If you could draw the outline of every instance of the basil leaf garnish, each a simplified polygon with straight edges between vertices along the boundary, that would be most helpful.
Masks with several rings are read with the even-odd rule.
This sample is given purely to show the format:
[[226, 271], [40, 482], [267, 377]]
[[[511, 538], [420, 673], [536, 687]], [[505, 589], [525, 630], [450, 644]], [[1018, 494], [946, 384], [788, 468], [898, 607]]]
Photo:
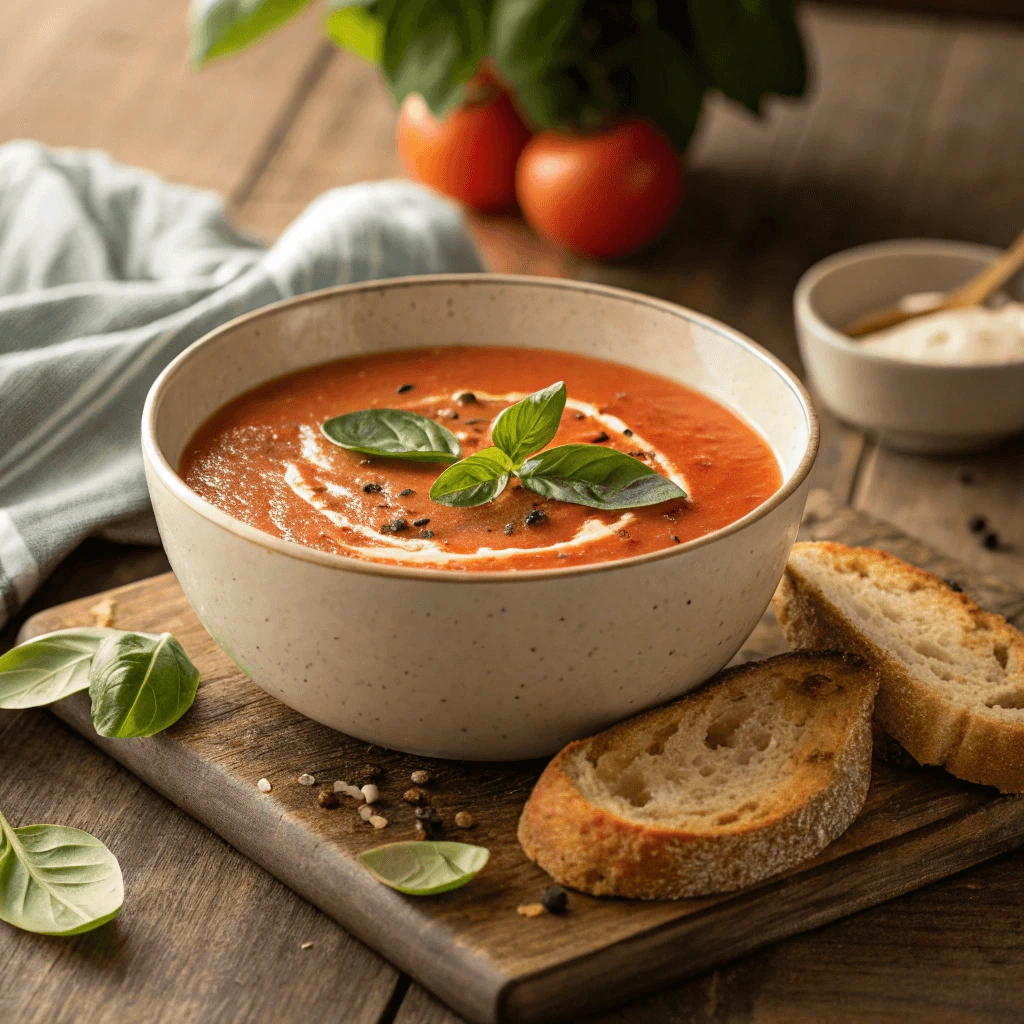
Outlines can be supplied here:
[[324, 423], [321, 430], [329, 440], [346, 448], [368, 454], [424, 461], [453, 462], [434, 482], [428, 494], [433, 501], [453, 507], [472, 507], [487, 503], [502, 494], [512, 474], [517, 474], [526, 488], [545, 497], [601, 509], [618, 509], [657, 504], [672, 499], [689, 498], [684, 490], [637, 459], [616, 450], [588, 444], [565, 445], [532, 456], [555, 438], [568, 395], [563, 381], [531, 394], [503, 411], [495, 421], [492, 430], [493, 445], [462, 460], [460, 443], [446, 428], [418, 414], [392, 409], [370, 409], [336, 417]]
[[498, 417], [492, 429], [492, 443], [506, 453], [512, 461], [514, 467], [518, 467], [526, 457], [550, 443], [556, 435], [566, 401], [567, 394], [564, 382], [559, 382], [534, 393], [503, 411]]
[[485, 848], [456, 842], [434, 841], [411, 841], [391, 844], [367, 851], [359, 855], [359, 859], [380, 882], [407, 895], [427, 896], [439, 894], [461, 887], [473, 879], [486, 864], [489, 858], [489, 851]]
[[46, 935], [67, 936], [90, 931], [113, 919], [123, 905], [124, 893], [122, 874], [116, 858], [98, 839], [81, 830], [55, 825], [33, 825], [15, 828], [0, 814], [0, 919], [22, 930]]
[[126, 738], [150, 736], [173, 725], [193, 704], [199, 680], [199, 672], [188, 658], [179, 642], [167, 633], [157, 636], [135, 633], [118, 633], [105, 640], [95, 655], [90, 673], [90, 692], [93, 724], [100, 735], [116, 738]]
[[519, 477], [524, 487], [545, 497], [600, 509], [621, 509], [657, 504], [668, 500], [688, 498], [684, 490], [637, 459], [619, 451], [590, 444], [569, 444], [544, 451], [525, 462], [519, 470]]
[[367, 409], [328, 419], [321, 427], [322, 434], [332, 442], [346, 449], [380, 457], [397, 458], [420, 462], [454, 462], [462, 457], [461, 446], [456, 436], [442, 425], [420, 414], [398, 409]]
[[89, 671], [94, 655], [104, 640], [118, 631], [112, 629], [97, 627], [83, 627], [43, 635], [12, 649], [0, 657], [0, 709], [18, 709], [42, 706], [60, 700], [89, 687]]
[[429, 491], [430, 499], [441, 504], [457, 507], [471, 507], [483, 504], [496, 498], [506, 488], [512, 467], [509, 457], [498, 448], [493, 447], [484, 449], [449, 467], [435, 480]]

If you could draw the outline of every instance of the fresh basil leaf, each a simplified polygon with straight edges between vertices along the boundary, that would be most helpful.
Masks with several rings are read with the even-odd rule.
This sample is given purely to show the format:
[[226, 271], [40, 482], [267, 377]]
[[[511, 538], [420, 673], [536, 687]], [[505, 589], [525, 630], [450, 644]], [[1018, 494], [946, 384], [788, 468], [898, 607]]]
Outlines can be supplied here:
[[703, 96], [706, 85], [697, 61], [668, 33], [655, 26], [649, 26], [635, 36], [633, 65], [644, 70], [637, 77], [634, 90], [635, 112], [660, 127], [680, 152], [687, 147], [696, 128], [702, 109]]
[[123, 904], [124, 892], [122, 874], [116, 858], [98, 839], [81, 830], [55, 825], [31, 825], [14, 829], [0, 813], [0, 919], [22, 930], [47, 935], [68, 936], [90, 931], [115, 918]]
[[390, 844], [359, 854], [359, 860], [382, 883], [407, 895], [428, 896], [447, 892], [460, 887], [472, 880], [486, 864], [490, 854], [486, 848], [456, 842], [434, 841], [413, 841]]
[[567, 394], [564, 382], [559, 382], [534, 393], [502, 411], [492, 427], [492, 442], [510, 458], [514, 467], [518, 467], [526, 457], [550, 443], [556, 435], [566, 401]]
[[119, 631], [98, 627], [85, 627], [54, 632], [38, 637], [12, 649], [0, 658], [0, 709], [16, 709], [44, 706], [89, 687], [89, 670], [95, 654], [104, 640]]
[[486, 503], [501, 494], [507, 485], [512, 467], [508, 456], [498, 448], [493, 447], [484, 449], [449, 467], [435, 480], [429, 492], [430, 499], [438, 503], [455, 507], [472, 507]]
[[167, 632], [158, 636], [136, 633], [119, 632], [104, 641], [95, 655], [89, 677], [93, 724], [100, 735], [115, 738], [148, 737], [171, 726], [191, 707], [197, 691], [199, 672], [189, 659], [178, 641]]
[[697, 48], [714, 84], [727, 96], [745, 105], [754, 113], [760, 113], [761, 99], [770, 92], [792, 96], [802, 95], [806, 86], [806, 62], [799, 32], [794, 17], [792, 0], [687, 0]]
[[685, 3], [676, 0], [636, 0], [632, 3], [597, 3], [592, 0], [505, 0], [496, 6], [492, 20], [491, 56], [501, 74], [514, 88], [517, 105], [532, 127], [576, 131], [603, 129], [622, 117], [639, 116], [654, 122], [680, 150], [688, 144], [700, 113], [707, 78], [693, 44], [691, 24]]
[[675, 483], [655, 472], [638, 459], [616, 450], [591, 444], [569, 444], [544, 451], [525, 462], [518, 473], [523, 487], [548, 498], [601, 509], [621, 509], [651, 505], [674, 499], [687, 498], [686, 492]]
[[373, 63], [379, 63], [383, 55], [384, 23], [372, 12], [373, 0], [331, 0], [325, 20], [325, 29], [329, 37], [338, 46], [344, 48]]
[[297, 15], [308, 6], [311, 0], [192, 0], [189, 10], [192, 61], [195, 67], [200, 67], [217, 57], [246, 47]]
[[443, 118], [464, 100], [464, 84], [477, 72], [486, 51], [493, 0], [379, 0], [374, 6], [374, 13], [385, 25], [381, 66], [395, 99], [399, 103], [411, 92], [420, 92], [436, 117]]
[[[613, 116], [619, 101], [613, 89], [605, 83], [603, 65], [593, 59], [595, 46], [586, 39], [582, 16], [585, 0], [503, 0], [495, 6], [491, 25], [490, 54], [503, 78], [513, 87], [517, 105], [534, 128], [575, 128], [594, 118], [584, 114], [588, 107], [601, 114], [595, 92], [601, 91], [614, 107], [606, 112]], [[588, 64], [591, 76], [597, 76], [601, 82], [596, 89], [579, 71], [583, 63]], [[608, 4], [608, 8], [627, 6]]]
[[326, 438], [341, 447], [362, 453], [382, 457], [397, 458], [420, 462], [453, 462], [461, 458], [462, 453], [458, 438], [445, 427], [420, 414], [398, 409], [368, 409], [331, 418], [323, 424], [321, 430]]

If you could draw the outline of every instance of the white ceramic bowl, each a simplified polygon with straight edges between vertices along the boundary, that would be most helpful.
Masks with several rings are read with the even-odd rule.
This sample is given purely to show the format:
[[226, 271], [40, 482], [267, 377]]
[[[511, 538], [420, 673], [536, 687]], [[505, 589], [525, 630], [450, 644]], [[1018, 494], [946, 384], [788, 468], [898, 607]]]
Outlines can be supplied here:
[[[403, 279], [336, 288], [280, 303], [227, 324], [191, 346], [154, 382], [143, 416], [143, 445], [150, 492], [167, 555], [192, 606], [217, 642], [258, 685], [304, 715], [369, 742], [431, 756], [471, 759], [519, 759], [549, 754], [568, 741], [691, 689], [726, 664], [756, 624], [779, 580], [798, 526], [817, 444], [817, 423], [806, 394], [794, 376], [770, 355], [728, 327], [674, 305], [615, 289], [562, 281], [489, 275], [454, 275]], [[769, 500], [730, 527], [670, 549], [606, 564], [511, 573], [467, 573], [380, 565], [304, 548], [234, 520], [190, 491], [176, 471], [181, 452], [197, 427], [215, 410], [240, 393], [281, 374], [343, 356], [452, 344], [542, 347], [585, 353], [649, 369], [694, 386], [740, 413], [764, 435], [781, 464], [785, 484]]]
[[[907, 294], [950, 290], [978, 272], [999, 254], [995, 248], [968, 243], [920, 239], [890, 241], [851, 248], [817, 263], [802, 276], [794, 295], [794, 312], [801, 355], [815, 395], [844, 421], [874, 434], [884, 446], [919, 453], [951, 453], [980, 450], [1024, 430], [1024, 361], [971, 366], [944, 366], [905, 362], [868, 351], [841, 332], [841, 328], [863, 313], [895, 304]], [[1013, 298], [1023, 298], [1019, 281], [1006, 289]]]

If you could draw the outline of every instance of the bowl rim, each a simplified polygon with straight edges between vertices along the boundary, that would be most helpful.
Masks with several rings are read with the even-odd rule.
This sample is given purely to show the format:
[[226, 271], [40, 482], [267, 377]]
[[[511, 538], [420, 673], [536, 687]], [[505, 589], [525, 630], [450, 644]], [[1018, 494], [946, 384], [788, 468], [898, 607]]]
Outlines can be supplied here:
[[[816, 458], [820, 436], [819, 421], [809, 394], [795, 374], [777, 357], [735, 329], [681, 305], [620, 288], [565, 279], [485, 272], [418, 275], [353, 283], [316, 290], [270, 304], [226, 322], [193, 342], [168, 364], [152, 384], [145, 401], [141, 425], [143, 456], [163, 486], [195, 513], [223, 529], [274, 553], [329, 568], [386, 577], [457, 583], [510, 583], [563, 578], [627, 569], [642, 564], [678, 556], [734, 534], [771, 513], [799, 489], [808, 476]], [[616, 560], [576, 566], [510, 571], [459, 571], [379, 563], [311, 548], [272, 535], [236, 519], [199, 496], [181, 478], [165, 456], [157, 441], [156, 426], [161, 400], [176, 376], [196, 352], [242, 325], [290, 307], [296, 307], [352, 292], [429, 287], [441, 284], [475, 284], [499, 286], [523, 286], [562, 289], [603, 296], [654, 308], [695, 324], [748, 351], [776, 372], [791, 389], [804, 415], [808, 433], [806, 448], [792, 476], [761, 504], [741, 518], [713, 532], [669, 548]]]
[[887, 258], [894, 259], [907, 256], [942, 256], [977, 259], [989, 263], [1003, 251], [997, 247], [981, 243], [929, 238], [891, 239], [863, 244], [839, 251], [813, 264], [800, 278], [794, 291], [794, 315], [798, 324], [803, 323], [811, 332], [815, 340], [863, 360], [892, 368], [950, 375], [990, 372], [1024, 367], [1024, 359], [969, 364], [925, 363], [907, 360], [865, 349], [857, 342], [830, 325], [820, 316], [811, 299], [813, 289], [831, 274], [858, 263]]

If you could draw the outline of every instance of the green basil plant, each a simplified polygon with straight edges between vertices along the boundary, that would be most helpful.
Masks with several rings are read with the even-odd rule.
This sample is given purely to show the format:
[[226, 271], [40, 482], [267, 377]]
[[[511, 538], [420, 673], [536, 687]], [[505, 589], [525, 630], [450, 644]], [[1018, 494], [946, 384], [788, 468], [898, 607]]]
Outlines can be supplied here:
[[[327, 0], [324, 10], [326, 32], [335, 43], [378, 65], [397, 103], [413, 92], [422, 94], [436, 116], [442, 117], [465, 100], [467, 83], [484, 62], [491, 64], [513, 91], [518, 110], [532, 129], [596, 130], [629, 115], [658, 124], [679, 150], [686, 149], [697, 123], [706, 91], [717, 90], [757, 113], [766, 94], [800, 95], [806, 86], [806, 62], [791, 0], [594, 0]], [[190, 10], [192, 59], [196, 67], [251, 44], [307, 8], [313, 0], [193, 0]]]

